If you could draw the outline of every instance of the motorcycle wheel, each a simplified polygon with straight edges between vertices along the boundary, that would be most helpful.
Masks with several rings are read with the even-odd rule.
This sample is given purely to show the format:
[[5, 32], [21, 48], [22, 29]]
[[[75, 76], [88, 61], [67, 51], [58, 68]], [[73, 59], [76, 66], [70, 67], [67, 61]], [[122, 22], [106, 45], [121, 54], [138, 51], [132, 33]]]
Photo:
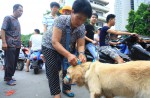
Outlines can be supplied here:
[[17, 70], [22, 71], [24, 67], [24, 61], [18, 61], [17, 64]]
[[37, 68], [34, 69], [34, 74], [38, 74], [39, 69]]

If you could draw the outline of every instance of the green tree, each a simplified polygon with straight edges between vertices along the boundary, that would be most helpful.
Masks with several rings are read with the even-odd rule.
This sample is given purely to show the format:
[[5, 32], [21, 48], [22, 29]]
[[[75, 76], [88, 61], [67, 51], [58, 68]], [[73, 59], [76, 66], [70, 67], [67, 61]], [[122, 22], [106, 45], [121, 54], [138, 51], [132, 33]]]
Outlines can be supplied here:
[[148, 4], [144, 4], [142, 2], [138, 9], [139, 10], [135, 11], [131, 10], [129, 13], [128, 21], [128, 25], [126, 26], [127, 30], [131, 32], [135, 32], [141, 35], [145, 35], [150, 36], [150, 31], [149, 30], [150, 22], [149, 24], [148, 19], [150, 15], [150, 11], [147, 10], [149, 6]]
[[21, 35], [22, 45], [23, 43], [23, 45], [28, 47], [29, 43], [30, 36], [33, 34], [29, 34], [27, 35]]

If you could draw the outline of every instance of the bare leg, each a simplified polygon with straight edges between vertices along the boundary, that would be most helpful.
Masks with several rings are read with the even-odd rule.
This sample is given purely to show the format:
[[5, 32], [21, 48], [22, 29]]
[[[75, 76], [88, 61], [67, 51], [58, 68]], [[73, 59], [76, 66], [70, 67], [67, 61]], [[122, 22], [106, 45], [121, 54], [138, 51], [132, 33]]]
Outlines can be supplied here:
[[27, 59], [26, 64], [26, 72], [29, 72], [29, 69], [30, 61], [31, 60]]
[[119, 56], [118, 55], [115, 59], [115, 61], [119, 64], [120, 63], [124, 63], [124, 60]]
[[58, 94], [53, 97], [55, 98], [61, 98], [61, 96], [62, 95]]
[[40, 57], [45, 64], [45, 59], [43, 54], [41, 54]]

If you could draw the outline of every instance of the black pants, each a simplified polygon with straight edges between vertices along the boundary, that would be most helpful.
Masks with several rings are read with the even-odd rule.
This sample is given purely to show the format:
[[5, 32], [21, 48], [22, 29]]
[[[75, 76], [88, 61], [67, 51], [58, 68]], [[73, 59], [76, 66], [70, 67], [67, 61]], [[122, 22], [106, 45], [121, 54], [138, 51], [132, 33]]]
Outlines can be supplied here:
[[17, 63], [17, 61], [19, 56], [20, 48], [6, 48], [8, 49], [4, 51], [5, 66], [5, 70], [4, 79], [9, 80], [13, 79], [12, 78], [12, 75], [13, 77], [16, 69]]
[[[45, 64], [46, 68], [46, 74], [48, 79], [50, 91], [51, 93], [51, 95], [56, 95], [60, 93], [61, 92], [59, 78], [59, 74], [60, 68], [62, 64], [61, 65], [62, 59], [59, 53], [54, 50], [50, 49], [46, 47], [42, 46], [42, 52], [46, 60]], [[70, 90], [71, 88], [71, 86], [69, 85], [67, 85], [63, 83], [62, 86], [64, 91], [65, 90]], [[63, 79], [66, 75], [66, 71], [63, 71], [63, 77], [62, 77]]]

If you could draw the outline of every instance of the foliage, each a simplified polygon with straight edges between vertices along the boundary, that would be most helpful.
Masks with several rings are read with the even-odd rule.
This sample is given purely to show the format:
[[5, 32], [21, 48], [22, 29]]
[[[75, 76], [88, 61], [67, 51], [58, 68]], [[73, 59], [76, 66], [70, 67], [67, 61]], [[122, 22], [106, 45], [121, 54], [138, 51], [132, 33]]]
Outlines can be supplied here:
[[145, 35], [150, 36], [150, 30], [149, 32], [150, 25], [150, 21], [149, 23], [148, 19], [150, 15], [150, 11], [148, 11], [149, 6], [150, 7], [148, 4], [144, 4], [142, 2], [138, 9], [139, 10], [135, 11], [131, 10], [129, 13], [128, 21], [128, 25], [126, 26], [127, 30], [131, 32], [135, 32], [141, 35]]
[[21, 35], [21, 38], [23, 46], [29, 47], [27, 46], [29, 46], [29, 42], [30, 36], [33, 34], [28, 34], [30, 35]]

